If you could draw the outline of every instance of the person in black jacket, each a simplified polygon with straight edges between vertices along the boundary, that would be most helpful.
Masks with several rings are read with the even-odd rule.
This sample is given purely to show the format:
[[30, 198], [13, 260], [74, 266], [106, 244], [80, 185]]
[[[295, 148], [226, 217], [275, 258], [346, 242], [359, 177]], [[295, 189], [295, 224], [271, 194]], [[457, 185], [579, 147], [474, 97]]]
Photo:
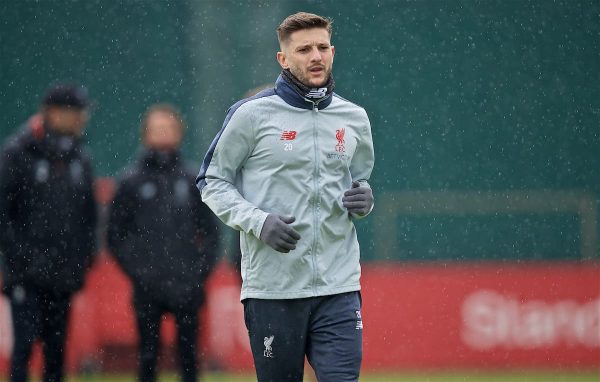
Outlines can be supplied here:
[[45, 364], [43, 381], [62, 381], [65, 337], [67, 327], [71, 296], [82, 287], [85, 273], [95, 251], [96, 208], [93, 196], [93, 175], [89, 156], [81, 145], [81, 135], [87, 123], [89, 99], [85, 88], [72, 85], [58, 85], [49, 90], [43, 100], [39, 113], [32, 117], [20, 131], [8, 138], [3, 150], [0, 165], [0, 248], [3, 260], [3, 291], [10, 300], [12, 316], [14, 343], [11, 361], [10, 380], [16, 382], [25, 381], [33, 342], [39, 337], [43, 343]]
[[216, 218], [204, 204], [195, 188], [195, 173], [184, 164], [179, 151], [183, 135], [184, 124], [178, 111], [170, 105], [160, 104], [150, 107], [143, 119], [141, 129], [143, 148], [136, 164], [125, 171], [118, 181], [117, 190], [111, 209], [108, 227], [108, 245], [121, 267], [132, 281], [134, 294], [133, 303], [136, 313], [140, 340], [139, 349], [139, 381], [156, 381], [156, 365], [159, 343], [160, 318], [166, 312], [174, 313], [178, 331], [178, 344], [182, 381], [195, 381], [198, 374], [196, 344], [198, 336], [198, 310], [203, 300], [203, 285], [216, 261], [216, 249], [218, 238]]

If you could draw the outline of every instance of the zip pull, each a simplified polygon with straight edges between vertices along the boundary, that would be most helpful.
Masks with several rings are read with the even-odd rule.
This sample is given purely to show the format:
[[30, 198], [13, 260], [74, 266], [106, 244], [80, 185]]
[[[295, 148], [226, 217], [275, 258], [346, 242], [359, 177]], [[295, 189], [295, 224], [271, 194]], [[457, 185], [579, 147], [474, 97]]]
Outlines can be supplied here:
[[319, 109], [318, 108], [318, 103], [314, 103], [313, 101], [313, 110], [318, 113]]

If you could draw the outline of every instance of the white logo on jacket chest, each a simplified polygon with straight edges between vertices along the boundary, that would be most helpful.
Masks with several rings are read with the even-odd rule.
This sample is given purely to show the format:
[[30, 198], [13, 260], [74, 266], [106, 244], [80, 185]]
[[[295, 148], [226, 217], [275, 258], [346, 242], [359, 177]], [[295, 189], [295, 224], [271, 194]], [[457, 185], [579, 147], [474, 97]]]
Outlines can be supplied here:
[[157, 187], [154, 183], [150, 182], [146, 182], [141, 186], [139, 190], [139, 194], [141, 198], [146, 200], [151, 199], [155, 197], [157, 193]]
[[48, 181], [50, 173], [50, 165], [48, 161], [44, 159], [43, 159], [36, 162], [34, 170], [34, 177], [37, 182], [44, 183]]
[[69, 166], [69, 171], [72, 182], [76, 184], [81, 182], [83, 178], [83, 168], [82, 164], [78, 161], [73, 161]]
[[174, 201], [177, 206], [181, 206], [185, 205], [188, 201], [190, 197], [189, 187], [188, 183], [185, 179], [181, 178], [175, 182], [174, 187]]

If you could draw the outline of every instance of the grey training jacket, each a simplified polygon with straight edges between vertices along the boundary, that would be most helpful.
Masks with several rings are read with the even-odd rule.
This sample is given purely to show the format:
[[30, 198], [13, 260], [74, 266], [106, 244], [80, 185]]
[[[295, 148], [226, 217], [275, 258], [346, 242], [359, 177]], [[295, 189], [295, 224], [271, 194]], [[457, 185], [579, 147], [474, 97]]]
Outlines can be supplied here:
[[[352, 217], [342, 205], [343, 193], [350, 188], [354, 179], [366, 186], [374, 164], [374, 153], [370, 124], [365, 110], [333, 93], [316, 104], [302, 97], [280, 76], [275, 87], [238, 102], [229, 109], [223, 126], [210, 146], [197, 179], [203, 200], [224, 223], [241, 232], [241, 272], [243, 280], [241, 298], [288, 299], [328, 295], [360, 290], [360, 252]], [[295, 249], [287, 254], [278, 252], [259, 240], [264, 221], [269, 213], [285, 216], [296, 216], [296, 221], [292, 225], [302, 236]]]

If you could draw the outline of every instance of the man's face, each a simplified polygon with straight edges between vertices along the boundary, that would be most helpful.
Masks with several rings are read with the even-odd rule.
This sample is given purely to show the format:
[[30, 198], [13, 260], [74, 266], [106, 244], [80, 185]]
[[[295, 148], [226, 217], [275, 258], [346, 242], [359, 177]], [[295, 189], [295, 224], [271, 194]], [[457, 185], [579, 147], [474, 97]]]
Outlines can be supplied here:
[[153, 112], [149, 117], [148, 116], [145, 134], [143, 138], [143, 142], [146, 147], [159, 150], [176, 150], [180, 145], [183, 135], [180, 123], [172, 114], [160, 111]]
[[88, 121], [88, 113], [86, 109], [82, 109], [65, 106], [46, 106], [43, 111], [45, 122], [51, 129], [61, 134], [77, 136], [81, 135]]
[[293, 75], [297, 78], [305, 85], [311, 87], [320, 87], [325, 85], [331, 73], [335, 49], [330, 43], [330, 36], [326, 29], [322, 28], [312, 28], [295, 31], [291, 34], [288, 40], [281, 43], [281, 51], [277, 53], [277, 59], [283, 69], [289, 69]]

